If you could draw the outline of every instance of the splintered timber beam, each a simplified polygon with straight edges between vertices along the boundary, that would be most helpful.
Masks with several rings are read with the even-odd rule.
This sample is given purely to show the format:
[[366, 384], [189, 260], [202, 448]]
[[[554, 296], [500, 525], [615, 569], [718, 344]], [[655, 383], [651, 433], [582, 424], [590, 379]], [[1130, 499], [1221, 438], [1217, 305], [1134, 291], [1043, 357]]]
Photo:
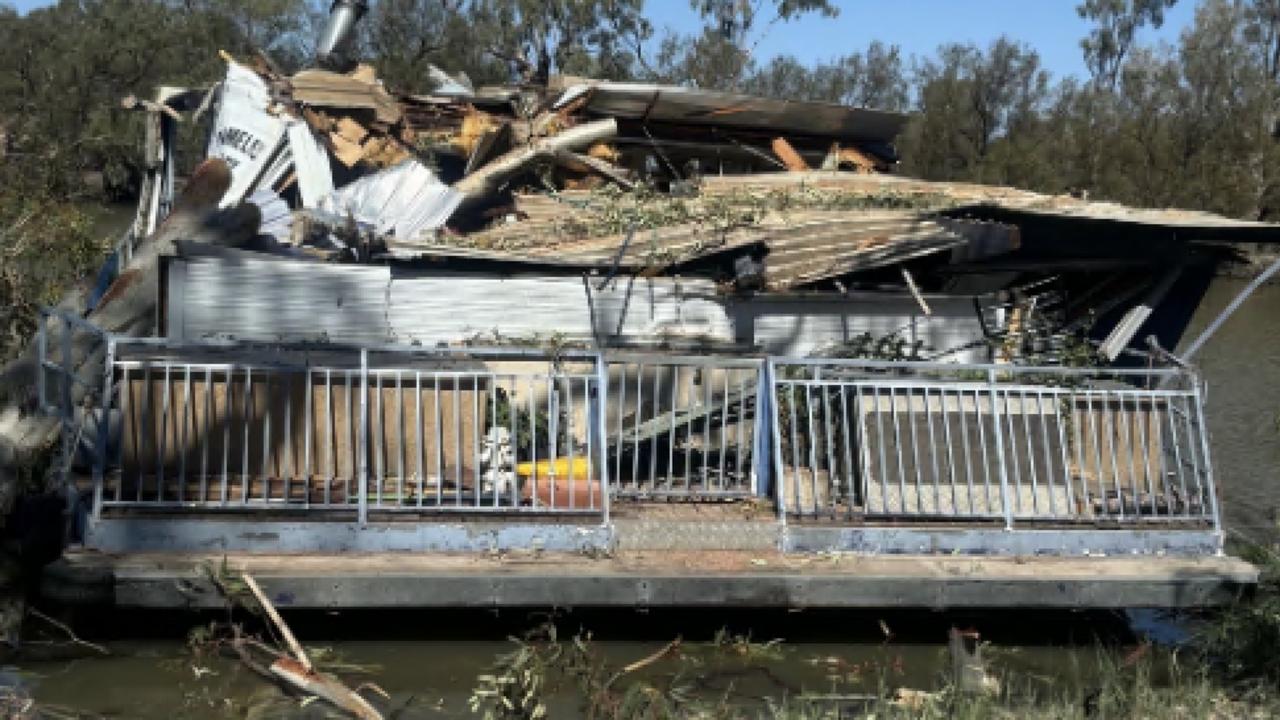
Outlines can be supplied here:
[[772, 141], [771, 148], [774, 153], [783, 163], [789, 171], [798, 172], [809, 171], [810, 167], [790, 143], [784, 137], [777, 137]]
[[578, 172], [594, 172], [614, 182], [629, 191], [635, 188], [635, 183], [626, 176], [625, 171], [609, 162], [591, 156], [564, 150], [555, 152], [556, 162], [565, 167]]
[[541, 160], [553, 159], [557, 152], [584, 148], [615, 137], [618, 132], [617, 120], [606, 119], [583, 124], [555, 135], [534, 141], [528, 145], [509, 152], [493, 160], [454, 185], [454, 190], [462, 195], [464, 204], [490, 196], [506, 180]]

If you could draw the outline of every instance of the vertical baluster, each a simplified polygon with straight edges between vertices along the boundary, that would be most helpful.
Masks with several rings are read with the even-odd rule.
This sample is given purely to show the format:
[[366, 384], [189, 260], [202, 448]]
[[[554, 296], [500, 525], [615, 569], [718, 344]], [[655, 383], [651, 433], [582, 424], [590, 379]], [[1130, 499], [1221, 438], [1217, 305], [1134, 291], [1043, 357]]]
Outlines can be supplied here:
[[[1063, 404], [1073, 407], [1074, 397], [1066, 392], [1055, 396], [1054, 415], [1058, 429], [1060, 456], [1067, 502], [1066, 515], [1074, 518], [1078, 513], [1076, 501], [1076, 494], [1069, 464], [1068, 449], [1069, 445], [1065, 428], [1063, 424]], [[1068, 418], [1072, 417], [1068, 413]]]
[[[138, 441], [140, 437], [138, 431], [139, 424], [135, 418], [131, 404], [132, 392], [132, 386], [130, 382], [130, 367], [126, 364], [121, 367], [122, 374], [119, 389], [121, 412], [122, 435], [118, 450], [119, 456], [118, 466], [120, 470], [114, 493], [114, 499], [115, 503], [121, 503], [123, 498], [123, 487], [125, 480], [125, 452], [126, 436], [132, 437], [134, 442], [135, 457], [140, 457], [141, 453], [138, 449]], [[131, 432], [126, 432], [124, 428], [130, 428]]]
[[566, 373], [562, 380], [566, 387], [567, 406], [566, 421], [566, 443], [568, 447], [568, 475], [567, 480], [569, 484], [569, 509], [576, 509], [576, 487], [578, 483], [578, 475], [576, 465], [576, 453], [575, 449], [576, 437], [574, 427], [574, 418], [576, 410], [574, 400], [573, 375]]
[[271, 474], [269, 464], [271, 419], [273, 402], [272, 391], [272, 374], [268, 371], [264, 371], [264, 378], [265, 388], [264, 392], [265, 398], [263, 420], [263, 443], [261, 463], [261, 468], [263, 480], [263, 501], [266, 505], [270, 499]]
[[481, 424], [483, 416], [479, 406], [480, 386], [480, 375], [477, 373], [472, 375], [472, 442], [473, 488], [473, 501], [476, 508], [481, 507], [482, 483], [479, 460], [480, 454], [480, 444]]
[[1026, 454], [1029, 472], [1031, 479], [1031, 497], [1032, 513], [1039, 518], [1040, 513], [1039, 487], [1036, 457], [1032, 443], [1032, 434], [1028, 406], [1028, 391], [1024, 388], [1019, 390], [1019, 411], [1022, 418], [1023, 432], [1022, 436], [1026, 447]]
[[676, 423], [678, 404], [678, 396], [680, 369], [680, 365], [672, 365], [672, 382], [670, 412], [670, 422], [668, 444], [668, 470], [666, 486], [669, 492], [674, 486], [675, 478], [674, 459], [675, 455], [676, 433]]
[[[643, 403], [643, 383], [644, 363], [637, 363], [635, 388], [636, 392], [635, 409], [633, 416], [632, 463], [632, 487], [637, 491], [641, 491], [639, 467], [640, 429], [644, 424]], [[655, 417], [658, 409], [655, 406]]]
[[932, 397], [928, 385], [922, 386], [923, 394], [923, 404], [926, 417], [926, 422], [929, 441], [929, 448], [930, 466], [932, 470], [932, 480], [934, 499], [934, 512], [942, 515], [941, 492], [941, 474], [939, 468]]
[[[898, 512], [904, 514], [908, 512], [907, 505], [907, 494], [905, 460], [903, 449], [897, 400], [895, 387], [888, 385], [891, 416], [891, 421], [894, 433], [894, 446], [896, 450], [897, 470], [899, 485]], [[910, 397], [908, 393], [908, 400], [910, 403]]]
[[[618, 405], [618, 416], [617, 421], [618, 433], [616, 442], [612, 444], [615, 462], [615, 481], [620, 482], [621, 476], [623, 449], [626, 443], [624, 422], [626, 414], [627, 403], [628, 369], [631, 363], [623, 362], [619, 364], [620, 370], [619, 386], [620, 392], [620, 397]], [[638, 424], [640, 419], [638, 416], [633, 416], [633, 422]], [[633, 490], [635, 487], [635, 479], [633, 476], [632, 481]]]
[[204, 429], [199, 433], [201, 445], [200, 485], [200, 500], [202, 504], [208, 502], [208, 472], [209, 436], [213, 429], [213, 373], [211, 367], [206, 366], [204, 377]]
[[840, 416], [846, 490], [849, 501], [849, 515], [853, 515], [859, 500], [859, 494], [855, 486], [856, 474], [852, 458], [852, 450], [851, 433], [860, 428], [861, 416], [852, 414], [848, 403], [847, 384], [843, 382], [839, 386], [840, 398]]
[[908, 421], [916, 491], [916, 513], [924, 514], [923, 498], [924, 500], [923, 479], [918, 443], [918, 431], [915, 413], [915, 393], [910, 387], [906, 391]]
[[1044, 466], [1050, 514], [1056, 518], [1061, 516], [1058, 512], [1056, 498], [1056, 488], [1054, 480], [1056, 474], [1052, 462], [1052, 456], [1048, 431], [1048, 425], [1044, 405], [1044, 391], [1037, 389], [1036, 394], [1036, 408], [1040, 421], [1043, 457], [1045, 462]]
[[455, 467], [454, 478], [455, 487], [453, 509], [461, 508], [462, 504], [463, 468], [461, 406], [461, 373], [454, 373], [453, 378], [453, 430], [455, 455], [454, 456]]
[[398, 368], [395, 372], [396, 416], [397, 466], [397, 477], [395, 507], [401, 507], [405, 505], [404, 489], [406, 462], [406, 430], [403, 392], [404, 390], [402, 372]]
[[1177, 413], [1174, 396], [1170, 395], [1165, 398], [1166, 415], [1168, 419], [1170, 434], [1170, 440], [1173, 448], [1175, 471], [1182, 496], [1179, 499], [1183, 506], [1183, 519], [1191, 519], [1191, 506], [1185, 474], [1185, 470], [1177, 427]]
[[1136, 434], [1138, 438], [1142, 460], [1142, 469], [1149, 493], [1151, 517], [1155, 518], [1159, 516], [1156, 485], [1151, 468], [1151, 447], [1148, 437], [1147, 429], [1152, 415], [1150, 411], [1143, 412], [1143, 398], [1135, 393], [1134, 397]]
[[231, 364], [225, 369], [225, 391], [223, 395], [225, 399], [223, 426], [222, 461], [222, 466], [220, 492], [220, 504], [226, 506], [229, 502], [230, 465], [229, 461], [231, 441], [231, 428], [234, 417], [234, 370], [235, 366]]
[[254, 415], [254, 400], [252, 384], [252, 368], [246, 366], [245, 371], [244, 416], [242, 439], [243, 446], [241, 456], [242, 468], [242, 485], [240, 502], [243, 506], [248, 504], [252, 480], [251, 475], [250, 453], [251, 439], [251, 427]]
[[[419, 508], [423, 507], [425, 488], [425, 438], [423, 416], [422, 389], [422, 374], [419, 370], [414, 372], [415, 378], [415, 444], [417, 452], [417, 484], [416, 503]], [[494, 407], [496, 412], [497, 403], [495, 398]]]
[[824, 432], [828, 479], [827, 484], [829, 496], [829, 501], [833, 514], [837, 505], [836, 500], [840, 487], [835, 459], [835, 444], [832, 426], [829, 385], [823, 384], [818, 386], [822, 396], [822, 407]]
[[[660, 434], [655, 423], [649, 437], [649, 465], [648, 486], [651, 491], [656, 491], [658, 487], [656, 472], [657, 471], [658, 439]], [[653, 415], [655, 419], [661, 414], [661, 387], [662, 365], [656, 363], [653, 368], [653, 385], [651, 399], [654, 408]]]
[[[940, 407], [940, 414], [943, 430], [943, 440], [946, 452], [946, 469], [951, 492], [951, 515], [956, 516], [963, 514], [972, 514], [973, 499], [971, 486], [967, 499], [968, 513], [962, 513], [957, 495], [957, 481], [950, 416], [947, 406], [947, 402], [949, 395], [945, 389], [940, 389], [938, 396]], [[961, 399], [956, 394], [957, 402]]]
[[730, 375], [734, 372], [732, 368], [726, 367], [723, 371], [723, 391], [721, 402], [720, 445], [718, 469], [718, 490], [726, 493], [729, 489], [726, 476], [726, 452], [728, 448], [730, 393]]
[[295, 372], [290, 371], [281, 375], [285, 385], [285, 400], [283, 437], [284, 441], [283, 456], [281, 464], [281, 473], [283, 484], [284, 501], [287, 506], [292, 500], [292, 478], [296, 465], [293, 453], [292, 400]]
[[191, 418], [191, 364], [184, 364], [183, 405], [178, 443], [179, 462], [178, 497], [179, 503], [186, 503], [186, 458], [188, 450], [189, 425]]
[[304, 400], [304, 413], [302, 418], [304, 425], [303, 465], [301, 479], [304, 494], [303, 501], [304, 506], [309, 508], [311, 504], [313, 479], [312, 474], [313, 463], [312, 454], [312, 437], [314, 420], [313, 407], [313, 373], [311, 367], [306, 368], [303, 387], [305, 393]]

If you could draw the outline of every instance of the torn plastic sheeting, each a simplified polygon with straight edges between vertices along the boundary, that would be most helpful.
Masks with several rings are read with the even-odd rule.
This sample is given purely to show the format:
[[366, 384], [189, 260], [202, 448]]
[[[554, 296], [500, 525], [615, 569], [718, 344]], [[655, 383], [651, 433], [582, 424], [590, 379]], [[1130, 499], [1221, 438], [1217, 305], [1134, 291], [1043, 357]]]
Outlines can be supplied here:
[[266, 83], [252, 71], [236, 63], [228, 63], [227, 75], [222, 85], [221, 96], [207, 152], [208, 157], [224, 158], [232, 170], [233, 181], [221, 204], [225, 206], [236, 203], [243, 199], [268, 162], [270, 162], [285, 133], [286, 121], [269, 113], [270, 93]]
[[408, 240], [426, 230], [433, 230], [442, 226], [454, 212], [462, 200], [462, 196], [438, 180], [433, 172], [415, 160], [409, 160], [386, 170], [363, 178], [347, 185], [323, 199], [320, 204], [321, 210], [343, 217], [350, 216], [357, 221], [371, 225], [381, 234], [393, 233], [396, 238]]

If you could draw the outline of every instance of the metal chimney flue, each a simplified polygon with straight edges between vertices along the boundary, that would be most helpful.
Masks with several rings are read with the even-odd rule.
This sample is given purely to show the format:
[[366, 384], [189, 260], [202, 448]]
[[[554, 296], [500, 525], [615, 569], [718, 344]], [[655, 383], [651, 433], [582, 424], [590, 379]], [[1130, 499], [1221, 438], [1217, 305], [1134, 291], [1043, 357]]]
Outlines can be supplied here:
[[344, 70], [353, 62], [347, 54], [355, 34], [353, 30], [368, 11], [368, 3], [364, 0], [335, 0], [331, 6], [329, 18], [317, 45], [316, 60], [321, 67], [332, 70]]

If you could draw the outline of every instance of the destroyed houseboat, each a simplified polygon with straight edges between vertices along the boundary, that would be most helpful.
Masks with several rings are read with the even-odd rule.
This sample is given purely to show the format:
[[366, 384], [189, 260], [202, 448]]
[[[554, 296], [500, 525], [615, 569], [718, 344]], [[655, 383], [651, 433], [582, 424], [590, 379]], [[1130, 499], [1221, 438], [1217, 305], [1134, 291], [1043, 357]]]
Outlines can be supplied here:
[[[149, 170], [138, 217], [83, 314], [51, 311], [41, 339], [41, 406], [64, 421], [63, 473], [72, 492], [76, 541], [91, 549], [301, 552], [524, 549], [731, 548], [996, 555], [1217, 555], [1223, 542], [1199, 378], [1172, 355], [1216, 268], [1248, 244], [1280, 240], [1280, 227], [1194, 212], [1134, 209], [1001, 187], [917, 181], [893, 174], [903, 114], [662, 86], [559, 77], [542, 87], [478, 88], [441, 72], [436, 93], [405, 96], [382, 86], [371, 67], [281, 75], [264, 62], [228, 60], [226, 79], [211, 91], [164, 90], [146, 110]], [[178, 192], [178, 132], [205, 120], [208, 158]]]

